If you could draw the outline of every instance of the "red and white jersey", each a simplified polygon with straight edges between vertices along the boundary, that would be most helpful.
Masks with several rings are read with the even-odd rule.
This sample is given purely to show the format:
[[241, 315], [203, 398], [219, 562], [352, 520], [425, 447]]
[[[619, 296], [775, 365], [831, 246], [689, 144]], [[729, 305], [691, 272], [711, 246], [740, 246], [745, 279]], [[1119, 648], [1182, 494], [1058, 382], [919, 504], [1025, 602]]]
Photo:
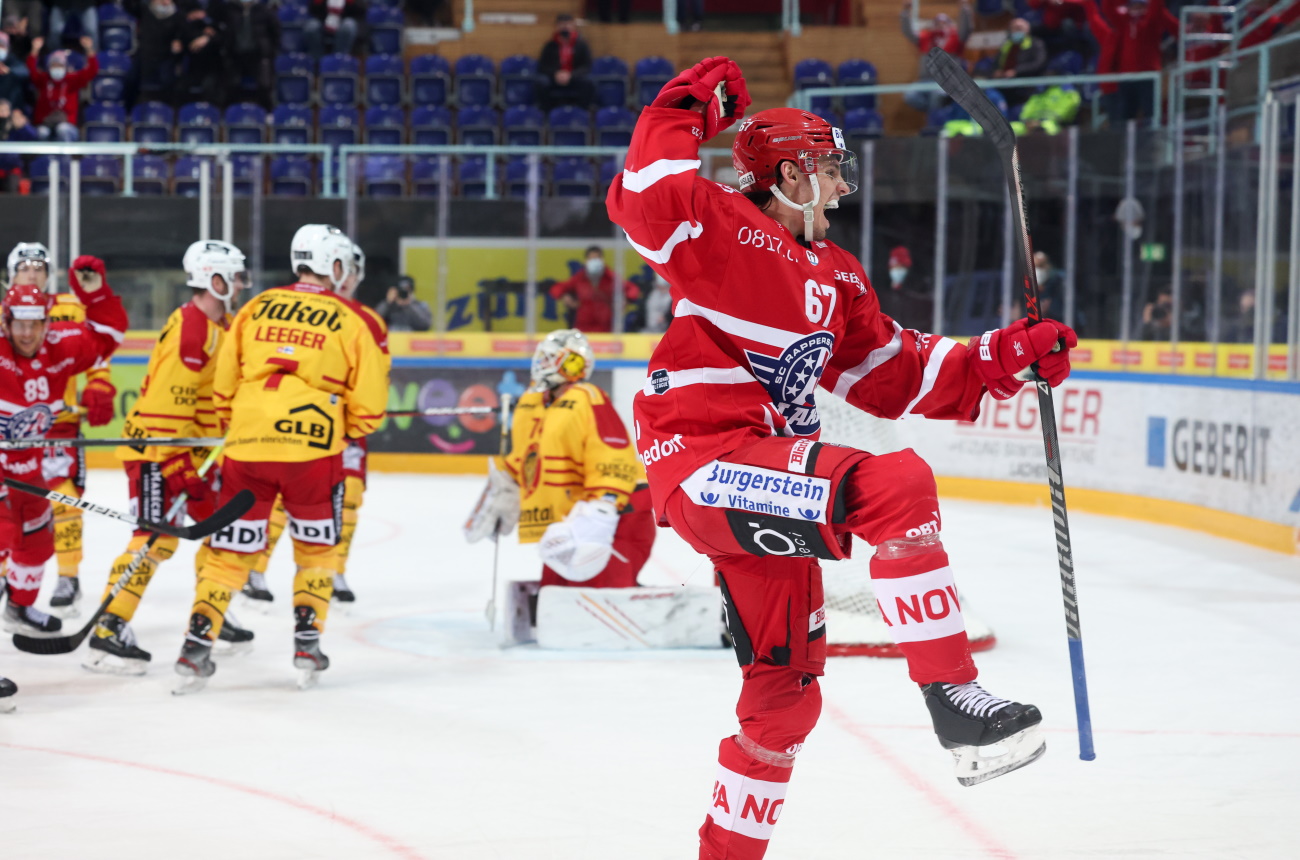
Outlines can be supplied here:
[[862, 267], [852, 255], [828, 241], [805, 247], [785, 228], [733, 189], [697, 176], [703, 117], [690, 110], [646, 107], [640, 116], [622, 175], [614, 181], [607, 198], [608, 211], [641, 255], [672, 285], [674, 319], [651, 358], [645, 387], [633, 400], [638, 454], [647, 469], [656, 511], [662, 519], [667, 496], [700, 466], [757, 438], [775, 435], [817, 437], [821, 429], [814, 394], [820, 385], [870, 414], [892, 419], [908, 414], [945, 419], [972, 418], [984, 389], [968, 363], [965, 346], [949, 339], [904, 328], [883, 313]]
[[[70, 380], [110, 356], [122, 342], [128, 321], [120, 299], [106, 285], [93, 293], [76, 292], [87, 309], [84, 323], [50, 322], [44, 342], [31, 359], [18, 355], [8, 337], [0, 338], [0, 439], [21, 439], [44, 438], [59, 414], [70, 405], [63, 401]], [[0, 452], [0, 467], [15, 477], [28, 480], [39, 476], [42, 448]]]

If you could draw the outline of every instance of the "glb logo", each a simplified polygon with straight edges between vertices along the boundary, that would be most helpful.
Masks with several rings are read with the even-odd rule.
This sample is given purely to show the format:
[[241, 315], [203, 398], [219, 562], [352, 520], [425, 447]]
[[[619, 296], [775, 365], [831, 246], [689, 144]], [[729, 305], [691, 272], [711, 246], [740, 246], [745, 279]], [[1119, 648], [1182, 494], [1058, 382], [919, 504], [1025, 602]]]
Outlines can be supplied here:
[[274, 424], [274, 429], [279, 433], [304, 438], [308, 447], [327, 450], [333, 446], [334, 436], [334, 420], [324, 409], [313, 404], [309, 404], [289, 410], [289, 418], [277, 420]]

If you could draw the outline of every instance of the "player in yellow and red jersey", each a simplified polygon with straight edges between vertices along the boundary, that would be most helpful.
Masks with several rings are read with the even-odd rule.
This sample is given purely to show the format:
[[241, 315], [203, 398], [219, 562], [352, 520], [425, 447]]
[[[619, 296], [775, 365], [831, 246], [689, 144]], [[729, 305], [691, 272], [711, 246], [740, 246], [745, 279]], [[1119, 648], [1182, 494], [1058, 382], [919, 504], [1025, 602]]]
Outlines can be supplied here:
[[[69, 380], [63, 399], [66, 408], [57, 417], [46, 438], [67, 439], [80, 437], [83, 418], [94, 428], [111, 423], [116, 390], [112, 383], [109, 363], [105, 359], [85, 373], [79, 401], [77, 380]], [[79, 508], [53, 503], [54, 537], [59, 577], [51, 602], [52, 615], [74, 618], [77, 614], [76, 605], [81, 593], [78, 576], [82, 555], [82, 512]], [[56, 281], [51, 277], [50, 254], [44, 244], [23, 242], [16, 245], [8, 256], [9, 285], [33, 284], [53, 294], [56, 299], [48, 321], [81, 324], [86, 321], [85, 307], [74, 293], [56, 293]], [[81, 497], [85, 488], [85, 449], [67, 447], [47, 448], [42, 466], [43, 477], [50, 488], [67, 495]]]
[[638, 460], [632, 438], [606, 392], [589, 381], [595, 358], [584, 334], [573, 328], [549, 333], [534, 352], [531, 389], [521, 396], [514, 410], [511, 453], [495, 461], [486, 489], [465, 527], [466, 538], [474, 542], [494, 532], [505, 535], [518, 524], [520, 543], [538, 543], [543, 566], [541, 586], [631, 587], [637, 585], [637, 575], [651, 553], [655, 531], [644, 469]]
[[[249, 285], [244, 254], [227, 242], [205, 240], [193, 243], [183, 256], [183, 267], [194, 296], [170, 315], [152, 352], [140, 394], [126, 418], [123, 435], [128, 438], [157, 437], [212, 437], [217, 445], [221, 432], [212, 397], [217, 354], [239, 295]], [[126, 470], [133, 514], [161, 522], [184, 492], [189, 511], [197, 521], [211, 514], [215, 481], [199, 478], [198, 467], [208, 452], [204, 449], [156, 445], [118, 448], [118, 456]], [[152, 655], [138, 646], [129, 624], [157, 567], [173, 555], [179, 539], [164, 535], [157, 537], [128, 584], [115, 596], [90, 638], [85, 668], [93, 671], [126, 674], [143, 674]], [[136, 529], [126, 550], [114, 561], [104, 595], [114, 585], [147, 542], [150, 532]]]
[[300, 281], [261, 293], [238, 312], [219, 353], [214, 384], [214, 405], [227, 431], [219, 502], [224, 503], [246, 488], [256, 499], [248, 513], [210, 538], [210, 553], [200, 573], [188, 631], [175, 669], [184, 679], [177, 693], [197, 689], [216, 671], [210, 652], [233, 594], [243, 587], [256, 556], [266, 547], [267, 522], [278, 495], [283, 500], [297, 565], [294, 587], [294, 664], [302, 673], [300, 685], [307, 686], [330, 664], [319, 645], [337, 570], [343, 496], [342, 454], [347, 441], [372, 433], [383, 419], [388, 395], [387, 360], [373, 318], [336, 292], [347, 280], [353, 261], [353, 244], [338, 228], [316, 223], [298, 229], [291, 246], [291, 264]]

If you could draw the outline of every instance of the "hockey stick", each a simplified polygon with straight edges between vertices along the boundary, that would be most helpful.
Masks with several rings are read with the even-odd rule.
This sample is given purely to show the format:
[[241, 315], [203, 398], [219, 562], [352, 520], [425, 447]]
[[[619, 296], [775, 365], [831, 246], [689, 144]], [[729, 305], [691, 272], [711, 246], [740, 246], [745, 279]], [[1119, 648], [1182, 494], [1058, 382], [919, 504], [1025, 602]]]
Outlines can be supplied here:
[[421, 410], [406, 410], [396, 411], [390, 410], [385, 413], [387, 417], [400, 417], [445, 416], [466, 414], [470, 415], [483, 414], [490, 414], [498, 410], [489, 406], [473, 406], [471, 407], [433, 407]]
[[152, 531], [187, 540], [200, 540], [228, 526], [251, 508], [255, 500], [251, 491], [242, 490], [210, 517], [187, 527], [179, 527], [135, 517], [86, 500], [11, 479], [5, 479], [4, 483], [8, 486], [33, 495], [41, 496], [51, 501], [99, 514], [128, 523], [139, 529]]
[[[148, 538], [145, 543], [134, 555], [90, 619], [80, 630], [70, 636], [54, 637], [37, 637], [20, 634], [13, 635], [14, 646], [19, 650], [28, 653], [47, 655], [70, 653], [76, 650], [89, 635], [115, 598], [137, 573], [148, 553], [162, 535], [155, 530]], [[187, 494], [181, 491], [164, 519], [171, 521], [180, 513], [187, 499]], [[220, 455], [221, 447], [212, 451], [198, 470], [199, 477], [205, 476]]]
[[[1002, 161], [1011, 201], [1013, 218], [1021, 236], [1023, 281], [1026, 312], [1030, 325], [1040, 322], [1039, 289], [1034, 268], [1032, 243], [1026, 220], [1018, 153], [1014, 130], [981, 89], [951, 55], [936, 47], [927, 54], [926, 65], [932, 78], [961, 107], [967, 111], [994, 145]], [[1068, 524], [1058, 435], [1051, 387], [1035, 372], [1031, 378], [1037, 389], [1056, 538], [1078, 730], [1080, 758], [1086, 761], [1095, 759], [1075, 580], [1071, 539]]]
[[[492, 571], [492, 581], [490, 597], [485, 609], [485, 616], [489, 623], [490, 632], [495, 630], [496, 601], [498, 577], [500, 535], [494, 531], [493, 538], [494, 549]], [[509, 435], [508, 426], [509, 411], [511, 396], [503, 393], [501, 403], [499, 454], [504, 457], [508, 452]]]
[[223, 440], [213, 437], [147, 437], [143, 438], [79, 438], [57, 439], [44, 438], [34, 439], [0, 440], [0, 450], [20, 450], [45, 447], [69, 447], [76, 448], [110, 446], [129, 446], [133, 447], [150, 446], [187, 447], [209, 447], [220, 444]]

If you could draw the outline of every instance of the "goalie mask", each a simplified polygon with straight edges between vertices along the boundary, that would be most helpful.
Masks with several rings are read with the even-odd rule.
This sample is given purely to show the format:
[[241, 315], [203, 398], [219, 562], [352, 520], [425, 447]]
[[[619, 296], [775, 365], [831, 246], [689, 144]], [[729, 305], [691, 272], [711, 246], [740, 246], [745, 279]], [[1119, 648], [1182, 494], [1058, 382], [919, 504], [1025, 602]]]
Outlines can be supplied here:
[[[306, 268], [317, 276], [326, 279], [336, 291], [344, 284], [354, 263], [354, 244], [339, 228], [326, 224], [308, 224], [299, 228], [291, 241], [291, 269], [296, 274], [300, 268]], [[340, 263], [340, 276], [335, 275], [335, 262]]]
[[550, 389], [589, 378], [594, 368], [594, 355], [586, 336], [578, 329], [564, 329], [549, 333], [537, 347], [532, 360], [531, 377], [534, 387], [539, 390]]
[[[183, 258], [182, 265], [188, 277], [187, 286], [197, 289], [204, 289], [220, 301], [228, 314], [234, 313], [234, 303], [239, 291], [250, 286], [244, 254], [233, 244], [216, 240], [202, 240], [192, 244], [187, 250]], [[226, 283], [226, 294], [219, 293], [213, 285], [213, 275], [220, 275]]]
[[23, 242], [17, 244], [10, 252], [7, 263], [8, 275], [8, 284], [15, 284], [19, 269], [38, 266], [42, 268], [46, 280], [44, 284], [37, 282], [38, 286], [42, 286], [48, 290], [53, 291], [54, 287], [50, 262], [50, 254], [48, 248], [41, 243], [31, 242]]

